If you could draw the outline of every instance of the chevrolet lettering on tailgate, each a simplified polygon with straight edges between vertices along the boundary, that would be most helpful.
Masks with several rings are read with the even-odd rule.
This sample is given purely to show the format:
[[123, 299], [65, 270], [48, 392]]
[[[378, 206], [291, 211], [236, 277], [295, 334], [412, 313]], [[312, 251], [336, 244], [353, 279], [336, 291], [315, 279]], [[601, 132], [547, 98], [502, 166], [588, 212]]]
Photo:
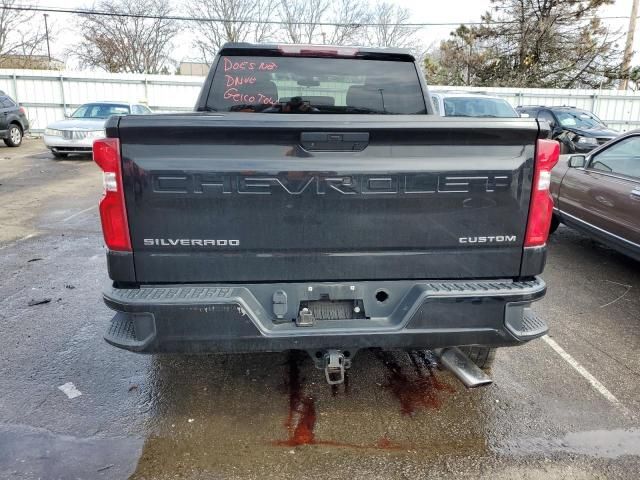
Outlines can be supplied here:
[[332, 192], [346, 195], [363, 194], [415, 194], [493, 192], [508, 189], [511, 184], [512, 172], [502, 172], [485, 175], [458, 175], [431, 173], [413, 173], [382, 175], [364, 175], [358, 174], [340, 175], [310, 174], [302, 172], [296, 174], [271, 176], [260, 174], [229, 174], [197, 173], [178, 175], [152, 174], [154, 193], [195, 193], [211, 195], [222, 194], [259, 194], [266, 195], [283, 192], [293, 195], [312, 193], [322, 195]]

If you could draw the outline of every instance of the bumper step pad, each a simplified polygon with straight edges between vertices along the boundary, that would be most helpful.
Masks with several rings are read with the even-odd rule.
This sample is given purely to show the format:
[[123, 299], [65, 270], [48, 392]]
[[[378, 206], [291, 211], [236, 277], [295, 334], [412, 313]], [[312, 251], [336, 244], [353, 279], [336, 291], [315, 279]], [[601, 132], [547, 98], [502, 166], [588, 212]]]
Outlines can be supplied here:
[[[223, 287], [213, 286], [185, 286], [177, 287], [173, 286], [151, 287], [146, 287], [135, 289], [119, 289], [112, 287], [108, 287], [105, 292], [106, 297], [123, 303], [136, 304], [159, 303], [173, 303], [177, 302], [194, 304], [222, 301], [226, 301], [240, 295], [246, 289], [242, 287], [228, 286]], [[524, 293], [530, 291], [535, 292], [544, 288], [544, 283], [541, 279], [537, 278], [533, 280], [517, 282], [509, 281], [494, 281], [472, 282], [459, 281], [437, 282], [410, 282], [422, 287], [425, 292], [435, 296], [466, 296], [476, 294], [490, 295], [495, 294], [499, 295]]]
[[118, 311], [113, 318], [104, 338], [110, 344], [134, 350], [141, 350], [145, 348], [152, 339], [155, 332], [152, 316], [144, 314], [126, 314]]
[[513, 321], [507, 319], [505, 323], [507, 327], [512, 333], [521, 338], [533, 338], [541, 336], [547, 332], [549, 328], [547, 324], [544, 320], [537, 316], [535, 312], [530, 308], [524, 308], [524, 311], [520, 319]]

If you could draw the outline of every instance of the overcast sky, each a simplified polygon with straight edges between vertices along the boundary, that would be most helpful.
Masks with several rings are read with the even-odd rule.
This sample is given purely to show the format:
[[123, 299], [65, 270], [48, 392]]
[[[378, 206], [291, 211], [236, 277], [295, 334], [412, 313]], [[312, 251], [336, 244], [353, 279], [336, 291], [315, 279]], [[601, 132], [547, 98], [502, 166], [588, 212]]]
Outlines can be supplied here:
[[[396, 0], [393, 2], [410, 9], [413, 14], [411, 21], [415, 23], [426, 22], [451, 22], [460, 23], [478, 21], [480, 17], [490, 6], [490, 0], [446, 0], [446, 2], [429, 0]], [[74, 20], [71, 16], [63, 14], [51, 14], [49, 18], [53, 21], [60, 32], [56, 41], [52, 45], [52, 55], [62, 59], [66, 50], [76, 39], [77, 35], [73, 30]], [[420, 36], [426, 46], [435, 45], [445, 38], [454, 27], [448, 26], [429, 26], [421, 29]], [[632, 0], [617, 0], [614, 5], [608, 6], [602, 9], [601, 17], [629, 16], [631, 8]], [[190, 49], [189, 35], [185, 33], [176, 43], [174, 54], [174, 59], [178, 61], [185, 59], [193, 59]], [[92, 5], [92, 1], [72, 0], [40, 0], [39, 5], [44, 6], [53, 6], [69, 8]], [[619, 30], [625, 34], [628, 28], [628, 19], [612, 19], [604, 21], [612, 28]], [[640, 53], [640, 35], [637, 31], [634, 43], [634, 50]], [[636, 55], [634, 59], [639, 60], [640, 55]]]

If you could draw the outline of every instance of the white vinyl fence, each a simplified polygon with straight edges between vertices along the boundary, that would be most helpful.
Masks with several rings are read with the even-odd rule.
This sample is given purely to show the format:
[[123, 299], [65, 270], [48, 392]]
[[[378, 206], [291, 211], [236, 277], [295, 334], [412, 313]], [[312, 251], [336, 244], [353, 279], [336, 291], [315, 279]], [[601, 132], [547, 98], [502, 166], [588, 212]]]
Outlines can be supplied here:
[[[30, 70], [0, 70], [0, 89], [11, 96], [26, 109], [31, 122], [32, 132], [37, 133], [42, 131], [48, 123], [63, 118], [65, 113], [86, 102], [105, 100], [147, 103], [152, 110], [162, 112], [192, 110], [205, 77], [166, 75], [114, 74], [94, 72], [69, 72]], [[592, 111], [612, 128], [623, 131], [640, 127], [640, 92], [622, 92], [615, 90], [571, 90], [467, 87], [463, 90], [489, 93], [504, 97], [513, 105], [568, 105]], [[461, 90], [457, 87], [433, 86], [431, 90]], [[297, 95], [297, 89], [292, 87], [290, 92], [281, 92], [281, 96]]]
[[[609, 90], [567, 89], [504, 88], [464, 87], [464, 91], [483, 92], [504, 98], [515, 107], [521, 105], [570, 106], [587, 110], [593, 112], [610, 127], [621, 132], [634, 129], [640, 128], [640, 92]], [[431, 86], [431, 90], [461, 90], [460, 87]]]
[[87, 72], [68, 72], [33, 70], [12, 70], [0, 69], [0, 89], [10, 96], [26, 109], [30, 120], [32, 133], [42, 132], [48, 123], [64, 118], [65, 112], [70, 112], [83, 103], [108, 100], [128, 102], [144, 102], [154, 111], [171, 112], [192, 110], [196, 102], [204, 77], [164, 75], [118, 74]]

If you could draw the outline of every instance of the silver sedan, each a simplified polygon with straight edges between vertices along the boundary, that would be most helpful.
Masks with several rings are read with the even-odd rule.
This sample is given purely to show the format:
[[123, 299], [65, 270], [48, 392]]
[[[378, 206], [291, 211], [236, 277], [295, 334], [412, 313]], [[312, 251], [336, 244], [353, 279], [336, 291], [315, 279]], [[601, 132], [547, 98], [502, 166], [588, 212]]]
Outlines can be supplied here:
[[153, 113], [147, 106], [140, 104], [131, 104], [120, 102], [97, 102], [82, 105], [75, 110], [71, 116], [48, 125], [45, 131], [43, 139], [46, 147], [50, 149], [55, 158], [65, 158], [70, 154], [91, 154], [94, 139], [105, 137], [105, 123], [110, 116], [115, 115], [139, 114], [143, 115]]

